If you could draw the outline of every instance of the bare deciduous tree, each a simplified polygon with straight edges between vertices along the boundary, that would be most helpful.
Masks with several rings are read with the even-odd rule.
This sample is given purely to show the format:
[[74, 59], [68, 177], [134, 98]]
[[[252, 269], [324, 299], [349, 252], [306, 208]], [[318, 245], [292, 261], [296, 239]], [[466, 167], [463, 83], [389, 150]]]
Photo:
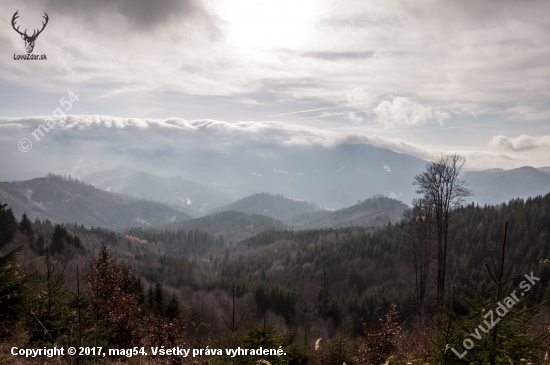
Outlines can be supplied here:
[[467, 188], [467, 184], [461, 177], [465, 162], [465, 157], [455, 154], [439, 156], [426, 165], [426, 170], [420, 174], [415, 176], [413, 184], [418, 186], [416, 192], [423, 195], [424, 199], [432, 204], [436, 231], [437, 253], [437, 302], [443, 305], [448, 243], [448, 235], [453, 210], [459, 206], [463, 202], [464, 198], [471, 195], [471, 191]]
[[420, 315], [423, 316], [425, 307], [426, 292], [428, 279], [428, 274], [434, 258], [433, 251], [435, 244], [433, 207], [430, 202], [424, 199], [414, 199], [411, 208], [404, 211], [403, 226], [404, 230], [403, 241], [405, 248], [405, 253], [407, 256], [407, 260], [413, 268], [415, 276], [415, 295], [419, 310]]

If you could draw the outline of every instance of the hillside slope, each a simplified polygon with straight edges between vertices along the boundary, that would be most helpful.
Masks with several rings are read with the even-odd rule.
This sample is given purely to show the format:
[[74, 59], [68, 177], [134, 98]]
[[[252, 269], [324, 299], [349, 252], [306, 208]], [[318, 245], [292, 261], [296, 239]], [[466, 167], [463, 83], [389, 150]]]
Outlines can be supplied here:
[[231, 242], [236, 243], [246, 238], [264, 231], [272, 229], [284, 229], [288, 228], [284, 223], [273, 218], [257, 214], [248, 214], [240, 212], [229, 211], [213, 214], [203, 217], [165, 225], [158, 228], [173, 230], [188, 230], [198, 229], [213, 234], [222, 236], [226, 244]]
[[468, 172], [464, 175], [464, 179], [470, 184], [469, 188], [472, 190], [474, 195], [467, 199], [467, 202], [474, 201], [479, 204], [498, 204], [506, 202], [512, 199], [521, 198], [525, 199], [534, 196], [547, 194], [550, 190], [550, 174], [529, 166], [509, 170], [480, 171], [474, 171]]
[[227, 203], [231, 201], [230, 197], [214, 188], [185, 179], [178, 176], [165, 178], [148, 173], [123, 166], [115, 169], [99, 172], [84, 176], [83, 180], [103, 190], [124, 194], [139, 199], [154, 201], [169, 205], [177, 209], [195, 216], [203, 214], [205, 210]]
[[407, 209], [407, 205], [397, 200], [382, 196], [375, 196], [350, 207], [341, 209], [334, 211], [322, 211], [295, 216], [289, 221], [295, 229], [335, 228], [351, 226], [380, 227], [388, 224], [389, 220], [394, 223], [400, 221], [404, 210]]
[[0, 201], [9, 205], [13, 210], [17, 218], [25, 212], [33, 222], [36, 218], [43, 220], [48, 219], [53, 222], [77, 222], [86, 226], [102, 226], [116, 229], [133, 226], [152, 226], [190, 219], [190, 215], [156, 202], [137, 200], [97, 189], [91, 185], [50, 174], [47, 177], [18, 182], [0, 182]]
[[236, 211], [251, 214], [260, 214], [280, 220], [286, 220], [296, 215], [318, 211], [321, 210], [317, 205], [303, 201], [287, 198], [281, 195], [274, 195], [267, 193], [257, 193], [229, 204], [218, 207], [209, 211], [208, 213], [213, 213], [227, 211]]

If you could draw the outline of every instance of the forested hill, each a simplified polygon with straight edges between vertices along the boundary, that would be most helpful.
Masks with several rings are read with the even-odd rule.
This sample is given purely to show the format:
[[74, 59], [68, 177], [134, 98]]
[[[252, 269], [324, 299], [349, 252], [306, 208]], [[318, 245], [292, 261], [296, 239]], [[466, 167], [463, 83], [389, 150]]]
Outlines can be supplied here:
[[385, 225], [390, 221], [394, 223], [399, 222], [405, 209], [407, 209], [407, 205], [395, 199], [378, 195], [358, 203], [350, 207], [341, 209], [334, 211], [321, 211], [299, 215], [292, 218], [289, 222], [297, 229], [334, 228], [353, 226], [378, 227]]
[[48, 220], [59, 223], [64, 222], [83, 224], [87, 226], [101, 226], [116, 229], [134, 226], [152, 226], [190, 219], [190, 215], [159, 203], [135, 199], [97, 189], [91, 185], [77, 180], [56, 175], [50, 174], [47, 177], [18, 182], [0, 182], [0, 201], [5, 202], [10, 206], [18, 218], [26, 212], [30, 219]]
[[225, 211], [236, 211], [251, 214], [260, 214], [280, 220], [287, 220], [297, 215], [321, 210], [317, 205], [303, 201], [288, 198], [281, 195], [274, 195], [267, 193], [259, 193], [244, 198], [229, 204], [212, 209], [209, 213], [213, 213]]
[[[380, 300], [397, 303], [404, 316], [413, 314], [414, 273], [409, 269], [413, 259], [402, 244], [403, 225], [396, 224], [375, 231], [358, 228], [326, 229], [297, 232], [271, 231], [250, 238], [216, 255], [211, 263], [205, 264], [210, 280], [226, 286], [231, 282], [235, 281], [249, 290], [258, 290], [257, 284], [266, 288], [279, 288], [282, 294], [289, 283], [301, 290], [306, 290], [312, 282], [317, 282], [326, 268], [330, 281], [334, 307], [334, 320], [341, 320], [341, 314], [374, 313]], [[550, 268], [539, 264], [539, 260], [550, 257], [550, 194], [524, 200], [516, 200], [497, 206], [465, 206], [455, 211], [453, 227], [450, 233], [450, 248], [448, 259], [447, 289], [449, 293], [451, 284], [456, 284], [458, 295], [469, 294], [470, 278], [477, 282], [482, 295], [487, 295], [490, 278], [485, 269], [485, 263], [491, 263], [491, 250], [495, 251], [498, 264], [505, 220], [509, 222], [505, 269], [509, 273], [529, 272], [534, 271], [543, 283], [550, 277]], [[540, 300], [546, 296], [546, 284], [541, 284], [536, 289], [534, 300]], [[285, 308], [270, 308], [284, 315], [288, 308], [288, 303]], [[433, 281], [427, 288], [436, 289]], [[427, 296], [433, 299], [435, 293], [429, 292]], [[219, 272], [220, 276], [212, 276], [211, 272]]]
[[258, 214], [247, 214], [242, 212], [228, 211], [226, 212], [216, 213], [203, 217], [169, 224], [158, 227], [159, 229], [178, 230], [191, 230], [198, 229], [218, 236], [222, 236], [227, 244], [231, 242], [235, 243], [266, 230], [273, 229], [285, 229], [289, 227], [286, 224], [273, 218]]

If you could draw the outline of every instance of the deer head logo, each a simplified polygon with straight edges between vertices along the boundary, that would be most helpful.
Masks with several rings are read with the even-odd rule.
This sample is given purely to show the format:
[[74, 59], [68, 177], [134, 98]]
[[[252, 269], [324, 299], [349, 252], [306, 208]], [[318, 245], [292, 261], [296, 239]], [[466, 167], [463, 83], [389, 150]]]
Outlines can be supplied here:
[[12, 18], [12, 26], [15, 31], [20, 34], [22, 38], [25, 42], [25, 46], [28, 54], [32, 53], [35, 43], [37, 36], [43, 31], [47, 24], [49, 19], [48, 15], [45, 13], [43, 25], [41, 30], [34, 30], [32, 35], [30, 37], [27, 33], [27, 29], [23, 33], [19, 31], [19, 25], [16, 29], [16, 19], [19, 18], [18, 11], [16, 11]]

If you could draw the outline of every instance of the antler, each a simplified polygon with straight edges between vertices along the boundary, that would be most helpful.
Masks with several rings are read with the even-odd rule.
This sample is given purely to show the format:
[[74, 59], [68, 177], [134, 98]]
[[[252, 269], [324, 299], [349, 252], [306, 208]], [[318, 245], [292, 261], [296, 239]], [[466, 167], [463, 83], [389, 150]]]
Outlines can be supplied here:
[[41, 30], [36, 33], [36, 36], [33, 31], [33, 36], [31, 37], [36, 37], [43, 31], [46, 26], [48, 22], [49, 18], [46, 12], [44, 17], [43, 15], [43, 18], [45, 18], [45, 22], [43, 22], [43, 26]]
[[18, 13], [18, 11], [16, 11], [13, 16], [12, 19], [12, 25], [13, 29], [21, 35], [23, 35], [28, 36], [26, 35], [26, 31], [25, 29], [25, 33], [20, 32], [19, 29], [19, 25], [17, 28], [15, 27], [16, 23], [16, 19], [19, 18]]
[[43, 26], [41, 30], [38, 30], [38, 34], [36, 29], [35, 31], [34, 29], [32, 36], [29, 37], [27, 34], [27, 28], [24, 33], [20, 32], [19, 30], [19, 26], [15, 27], [16, 25], [16, 19], [19, 18], [18, 11], [16, 11], [12, 18], [12, 25], [13, 29], [21, 35], [31, 39], [35, 38], [43, 31], [47, 24], [49, 20], [47, 13], [44, 14], [46, 15], [42, 17], [45, 18], [45, 22], [42, 22]]

